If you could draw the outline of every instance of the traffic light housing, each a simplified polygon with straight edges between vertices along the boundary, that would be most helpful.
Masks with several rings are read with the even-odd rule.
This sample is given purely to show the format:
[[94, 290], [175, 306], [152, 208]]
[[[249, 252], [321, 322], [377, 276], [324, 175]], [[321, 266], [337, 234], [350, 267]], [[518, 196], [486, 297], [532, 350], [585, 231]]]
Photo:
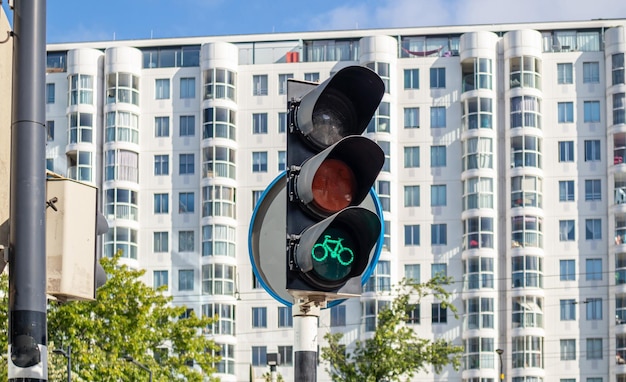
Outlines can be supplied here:
[[300, 81], [288, 80], [288, 115], [289, 129], [287, 139], [287, 290], [292, 296], [299, 298], [315, 296], [328, 300], [361, 295], [361, 276], [368, 266], [381, 233], [382, 224], [379, 215], [360, 205], [368, 195], [384, 163], [384, 152], [375, 142], [361, 135], [374, 114], [384, 94], [384, 83], [377, 74], [365, 67], [349, 65], [319, 85]]

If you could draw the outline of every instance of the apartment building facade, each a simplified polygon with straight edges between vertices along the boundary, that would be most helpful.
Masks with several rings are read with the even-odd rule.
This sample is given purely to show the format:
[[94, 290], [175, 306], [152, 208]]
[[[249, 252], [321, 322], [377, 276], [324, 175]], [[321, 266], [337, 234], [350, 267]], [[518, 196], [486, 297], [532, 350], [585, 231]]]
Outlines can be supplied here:
[[[328, 331], [343, 331], [348, 348], [374, 331], [377, 313], [391, 298], [392, 286], [404, 278], [423, 281], [440, 272], [455, 278], [450, 288], [458, 318], [432, 297], [422, 300], [407, 322], [424, 338], [445, 338], [465, 348], [461, 369], [417, 374], [415, 381], [497, 382], [500, 372], [499, 348], [506, 379], [516, 382], [626, 382], [626, 84], [625, 79], [626, 19], [573, 22], [315, 32], [56, 44], [48, 45], [46, 99], [48, 138], [47, 165], [50, 170], [98, 186], [110, 230], [103, 240], [103, 253], [108, 256], [121, 249], [125, 264], [146, 270], [145, 282], [156, 287], [164, 285], [175, 301], [198, 314], [220, 317], [205, 333], [221, 345], [223, 360], [216, 366], [223, 381], [242, 381], [266, 371], [266, 353], [281, 353], [280, 373], [289, 381], [293, 374], [293, 328], [290, 308], [273, 300], [254, 277], [248, 254], [248, 227], [255, 206], [268, 184], [285, 170], [287, 78], [320, 82], [347, 65], [363, 65], [379, 73], [387, 89], [365, 135], [378, 142], [385, 152], [385, 165], [375, 184], [385, 220], [384, 243], [378, 266], [359, 297], [322, 312], [318, 338]], [[319, 380], [328, 380], [323, 363], [319, 365]]]

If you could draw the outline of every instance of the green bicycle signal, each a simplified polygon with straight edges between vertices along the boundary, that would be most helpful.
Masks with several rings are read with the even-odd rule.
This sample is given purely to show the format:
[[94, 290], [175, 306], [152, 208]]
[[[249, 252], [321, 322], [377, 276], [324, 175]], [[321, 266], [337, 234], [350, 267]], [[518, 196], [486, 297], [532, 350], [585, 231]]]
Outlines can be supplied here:
[[324, 241], [314, 245], [311, 251], [312, 258], [318, 262], [323, 262], [330, 254], [330, 258], [335, 259], [343, 266], [348, 266], [354, 261], [354, 254], [352, 250], [342, 245], [343, 238], [331, 239], [331, 235], [324, 235]]

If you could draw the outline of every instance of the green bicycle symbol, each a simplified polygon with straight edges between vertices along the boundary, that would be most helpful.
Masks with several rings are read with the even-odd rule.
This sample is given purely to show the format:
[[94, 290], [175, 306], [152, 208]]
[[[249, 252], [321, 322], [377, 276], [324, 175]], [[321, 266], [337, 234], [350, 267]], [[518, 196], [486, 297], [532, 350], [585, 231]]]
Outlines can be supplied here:
[[343, 246], [342, 242], [344, 238], [339, 238], [336, 240], [331, 239], [330, 235], [325, 235], [323, 243], [319, 243], [313, 246], [311, 253], [314, 260], [321, 262], [325, 260], [330, 253], [330, 257], [336, 259], [341, 265], [346, 266], [350, 265], [353, 261], [354, 257], [353, 251], [349, 248]]

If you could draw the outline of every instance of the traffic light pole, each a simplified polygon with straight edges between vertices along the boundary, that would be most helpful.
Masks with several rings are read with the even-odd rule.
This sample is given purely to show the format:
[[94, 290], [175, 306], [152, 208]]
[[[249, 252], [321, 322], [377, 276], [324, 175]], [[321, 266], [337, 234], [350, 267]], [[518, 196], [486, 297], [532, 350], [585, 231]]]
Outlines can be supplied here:
[[46, 175], [45, 160], [45, 143], [46, 139], [45, 112], [46, 26], [46, 0], [15, 0], [13, 10], [13, 78], [11, 144], [10, 228], [9, 243], [9, 343], [8, 380], [15, 382], [47, 381], [46, 259], [45, 244]]
[[308, 300], [299, 300], [293, 306], [294, 342], [294, 381], [309, 382], [317, 382], [318, 339], [318, 323], [321, 304], [326, 302], [315, 302]]

